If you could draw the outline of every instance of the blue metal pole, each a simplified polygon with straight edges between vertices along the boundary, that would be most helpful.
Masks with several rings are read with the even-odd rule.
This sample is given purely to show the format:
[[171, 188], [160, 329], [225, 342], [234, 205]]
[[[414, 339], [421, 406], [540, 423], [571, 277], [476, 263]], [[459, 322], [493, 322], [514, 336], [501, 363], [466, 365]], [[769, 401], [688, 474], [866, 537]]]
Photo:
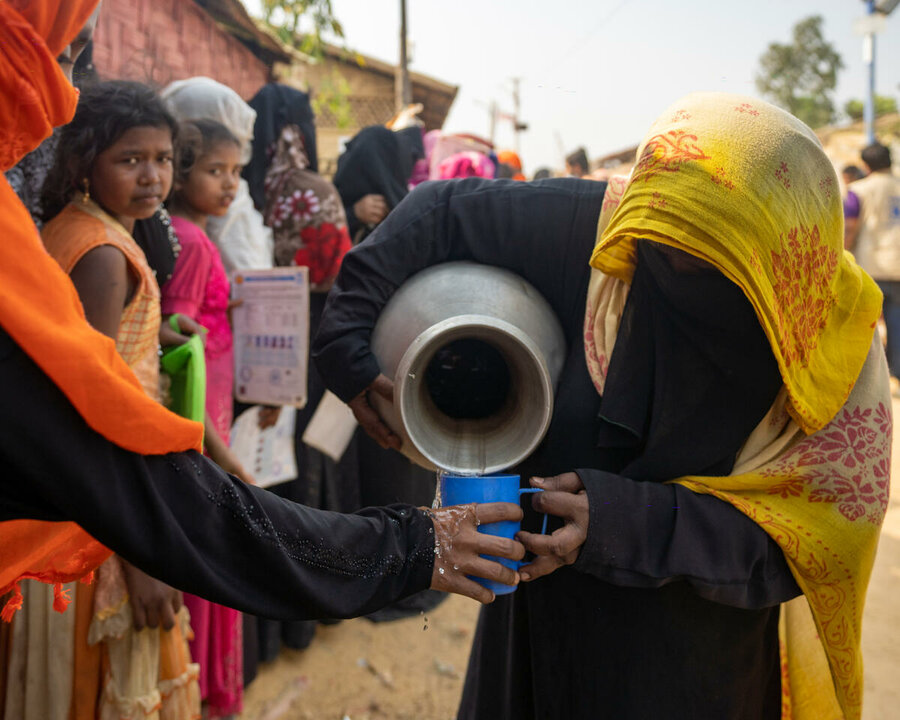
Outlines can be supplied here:
[[[864, 108], [864, 118], [867, 138], [870, 144], [875, 142], [874, 122], [875, 118], [875, 32], [869, 32], [864, 39], [864, 60], [868, 67], [868, 91]], [[867, 0], [868, 14], [871, 18], [875, 13], [875, 0]]]

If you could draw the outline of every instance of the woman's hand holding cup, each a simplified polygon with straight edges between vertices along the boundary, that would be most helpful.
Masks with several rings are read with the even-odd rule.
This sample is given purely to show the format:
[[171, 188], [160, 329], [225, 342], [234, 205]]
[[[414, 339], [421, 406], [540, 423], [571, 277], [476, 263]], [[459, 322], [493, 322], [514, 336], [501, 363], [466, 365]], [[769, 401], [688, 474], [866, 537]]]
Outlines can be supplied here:
[[531, 479], [531, 484], [545, 491], [532, 496], [532, 504], [536, 511], [557, 516], [564, 520], [564, 525], [550, 535], [538, 534], [521, 531], [516, 534], [516, 539], [522, 542], [528, 551], [538, 556], [527, 565], [521, 566], [521, 579], [527, 582], [551, 573], [561, 566], [574, 564], [587, 538], [589, 519], [589, 500], [580, 477], [574, 471], [553, 477]]
[[524, 556], [524, 546], [513, 539], [478, 533], [478, 525], [506, 521], [519, 522], [524, 514], [518, 504], [502, 502], [489, 503], [451, 506], [427, 511], [433, 521], [435, 537], [435, 559], [431, 585], [432, 589], [464, 595], [486, 604], [496, 599], [493, 591], [465, 576], [469, 575], [496, 581], [508, 585], [516, 585], [520, 578], [515, 570], [480, 556], [487, 555], [518, 561]]

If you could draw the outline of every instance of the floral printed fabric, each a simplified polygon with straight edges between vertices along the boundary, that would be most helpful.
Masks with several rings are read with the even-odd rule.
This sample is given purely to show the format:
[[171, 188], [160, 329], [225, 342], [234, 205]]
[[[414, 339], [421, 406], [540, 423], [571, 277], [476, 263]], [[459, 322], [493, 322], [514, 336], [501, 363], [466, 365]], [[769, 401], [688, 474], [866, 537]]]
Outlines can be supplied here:
[[352, 245], [347, 226], [345, 213], [340, 197], [332, 184], [309, 169], [300, 131], [295, 125], [286, 125], [274, 151], [273, 159], [265, 180], [266, 197], [265, 222], [273, 229], [276, 266], [296, 265], [309, 267], [311, 284], [318, 285], [334, 280], [339, 269], [341, 260]]
[[875, 284], [843, 250], [843, 214], [835, 171], [812, 131], [788, 113], [760, 100], [721, 93], [694, 93], [677, 102], [656, 120], [638, 151], [637, 164], [618, 204], [599, 236], [591, 263], [594, 268], [630, 283], [637, 237], [667, 243], [712, 263], [743, 289], [770, 341], [789, 393], [788, 412], [808, 434], [822, 428], [843, 406], [865, 360], [881, 305], [881, 295]]
[[585, 318], [585, 353], [591, 377], [601, 395], [634, 265], [637, 238], [669, 244], [710, 262], [743, 289], [769, 339], [785, 384], [772, 409], [743, 445], [730, 477], [684, 477], [674, 480], [696, 492], [712, 494], [746, 514], [778, 542], [804, 595], [781, 608], [783, 718], [860, 718], [862, 701], [861, 622], [865, 596], [888, 498], [892, 428], [890, 391], [884, 353], [873, 334], [881, 299], [876, 285], [842, 249], [841, 207], [834, 171], [812, 132], [794, 118], [764, 102], [734, 95], [705, 93], [686, 96], [662, 115], [638, 150], [638, 162], [630, 179], [612, 178], [601, 213]]

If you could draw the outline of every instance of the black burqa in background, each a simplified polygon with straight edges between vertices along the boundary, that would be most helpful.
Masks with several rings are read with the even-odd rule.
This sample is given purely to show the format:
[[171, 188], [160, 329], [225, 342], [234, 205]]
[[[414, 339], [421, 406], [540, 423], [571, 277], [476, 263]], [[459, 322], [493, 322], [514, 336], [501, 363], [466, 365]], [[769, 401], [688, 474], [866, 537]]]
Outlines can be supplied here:
[[310, 170], [318, 172], [315, 118], [308, 94], [283, 84], [268, 83], [248, 103], [257, 114], [254, 129], [253, 151], [251, 160], [244, 170], [243, 176], [247, 180], [251, 196], [257, 209], [262, 212], [265, 206], [265, 178], [283, 128], [289, 124], [295, 125], [300, 129]]
[[[372, 126], [361, 129], [348, 143], [345, 152], [340, 156], [333, 182], [341, 197], [346, 211], [349, 231], [356, 243], [373, 228], [362, 226], [353, 210], [353, 205], [366, 195], [380, 195], [384, 197], [389, 209], [394, 209], [408, 193], [408, 184], [415, 162], [425, 156], [420, 128], [412, 127], [396, 132], [382, 126]], [[360, 228], [364, 231], [361, 236], [357, 237]]]

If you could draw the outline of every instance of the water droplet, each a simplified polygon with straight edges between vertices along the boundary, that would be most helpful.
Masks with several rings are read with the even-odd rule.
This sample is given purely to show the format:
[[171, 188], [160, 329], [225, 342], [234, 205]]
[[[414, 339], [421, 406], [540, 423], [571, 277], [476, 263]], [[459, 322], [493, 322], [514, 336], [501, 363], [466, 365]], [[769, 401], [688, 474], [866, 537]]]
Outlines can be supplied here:
[[440, 575], [444, 575], [445, 574], [445, 570], [442, 566], [438, 571]]
[[453, 568], [456, 572], [457, 571], [459, 570], [459, 566], [455, 564], [454, 563]]

